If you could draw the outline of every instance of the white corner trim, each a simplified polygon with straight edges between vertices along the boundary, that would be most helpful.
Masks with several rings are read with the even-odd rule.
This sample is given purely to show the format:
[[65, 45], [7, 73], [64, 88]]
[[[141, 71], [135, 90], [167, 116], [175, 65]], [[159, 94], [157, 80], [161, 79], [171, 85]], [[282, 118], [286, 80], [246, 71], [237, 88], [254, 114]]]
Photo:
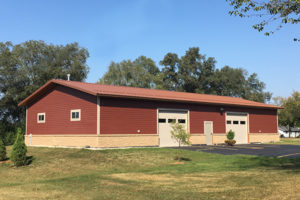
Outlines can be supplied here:
[[26, 105], [26, 111], [25, 124], [25, 135], [27, 135], [27, 127], [28, 119], [27, 121], [28, 116], [27, 118], [28, 113], [28, 109]]
[[100, 96], [97, 96], [97, 135], [100, 135], [100, 103], [101, 101]]
[[[70, 121], [81, 121], [81, 109], [73, 109], [71, 110], [70, 111]], [[79, 112], [79, 118], [72, 118], [72, 113], [75, 112]]]
[[[37, 113], [37, 123], [45, 123], [46, 119], [46, 114], [44, 113]], [[44, 120], [39, 120], [39, 116], [43, 116], [42, 115], [44, 116]], [[27, 117], [27, 111], [26, 113], [26, 119]], [[27, 129], [27, 128], [26, 127], [26, 129]]]

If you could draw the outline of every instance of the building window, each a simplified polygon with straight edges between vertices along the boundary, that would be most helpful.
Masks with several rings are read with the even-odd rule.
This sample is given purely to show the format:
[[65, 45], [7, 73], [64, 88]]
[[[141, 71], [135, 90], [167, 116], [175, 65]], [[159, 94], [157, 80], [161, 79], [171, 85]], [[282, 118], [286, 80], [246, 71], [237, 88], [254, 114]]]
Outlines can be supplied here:
[[242, 125], [245, 125], [247, 123], [244, 121], [240, 121], [241, 126]]
[[227, 124], [231, 124], [231, 120], [227, 120], [226, 124], [227, 122]]
[[168, 123], [176, 123], [176, 119], [168, 119]]
[[70, 115], [71, 115], [70, 118], [71, 121], [80, 121], [81, 119], [81, 110], [79, 109], [75, 109], [77, 110], [71, 110]]
[[37, 116], [37, 123], [45, 123], [45, 113], [38, 113]]
[[159, 120], [159, 123], [166, 123], [166, 119], [164, 118], [159, 118], [158, 122]]
[[182, 124], [186, 123], [186, 120], [185, 119], [178, 119], [178, 123], [184, 123]]
[[239, 121], [233, 121], [233, 124], [239, 124]]

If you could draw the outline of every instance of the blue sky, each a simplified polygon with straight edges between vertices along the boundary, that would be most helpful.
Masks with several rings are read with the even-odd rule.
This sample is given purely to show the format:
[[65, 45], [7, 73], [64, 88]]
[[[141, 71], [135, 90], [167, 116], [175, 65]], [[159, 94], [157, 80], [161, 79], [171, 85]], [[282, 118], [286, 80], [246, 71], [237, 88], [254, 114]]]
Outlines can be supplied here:
[[240, 67], [245, 69], [250, 73], [256, 72], [261, 80], [265, 82], [268, 90], [272, 92], [274, 96], [289, 96], [293, 90], [300, 90], [300, 43], [291, 41], [295, 36], [300, 35], [300, 25], [286, 26], [274, 35], [267, 37], [250, 27], [255, 23], [255, 19], [243, 19], [227, 15], [230, 8], [226, 0], [108, 0], [104, 1], [98, 0], [37, 0], [15, 1], [0, 0], [0, 42], [11, 41], [15, 44], [30, 40], [42, 40], [54, 44], [65, 44], [73, 42], [78, 42], [80, 46], [87, 48], [90, 54], [88, 61], [90, 71], [86, 82], [96, 82], [106, 71], [111, 61], [120, 61], [124, 59], [134, 59], [141, 55], [149, 57], [158, 63], [167, 52], [175, 52], [181, 57], [189, 47], [200, 47], [201, 53], [216, 59], [218, 68], [228, 65], [232, 67]]

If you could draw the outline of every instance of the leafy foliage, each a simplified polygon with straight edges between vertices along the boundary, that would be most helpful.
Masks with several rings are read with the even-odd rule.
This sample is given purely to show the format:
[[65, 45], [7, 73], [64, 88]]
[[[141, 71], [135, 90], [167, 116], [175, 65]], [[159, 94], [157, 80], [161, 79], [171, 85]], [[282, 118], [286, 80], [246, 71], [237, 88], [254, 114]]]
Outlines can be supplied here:
[[175, 91], [180, 91], [196, 93], [213, 94], [225, 96], [233, 96], [261, 102], [269, 101], [271, 97], [271, 93], [265, 91], [265, 84], [259, 80], [257, 74], [254, 73], [249, 76], [246, 70], [239, 68], [233, 68], [226, 66], [220, 69], [215, 68], [216, 60], [211, 57], [206, 58], [206, 56], [201, 54], [199, 48], [194, 47], [187, 50], [184, 56], [183, 55], [180, 59], [176, 53], [167, 53], [160, 62], [162, 69], [160, 70], [151, 59], [141, 56], [133, 62], [129, 60], [118, 63], [111, 63], [108, 72], [98, 82], [115, 85], [122, 85], [147, 88], [154, 88]]
[[0, 161], [6, 160], [7, 158], [6, 152], [6, 148], [2, 140], [0, 138]]
[[229, 145], [229, 146], [233, 146], [236, 142], [234, 139], [235, 135], [235, 132], [231, 130], [229, 132], [228, 130], [227, 136], [226, 134], [227, 140], [225, 140], [225, 143]]
[[178, 123], [173, 123], [171, 126], [172, 130], [171, 131], [171, 135], [172, 139], [174, 139], [177, 143], [178, 141], [178, 161], [180, 161], [181, 160], [180, 155], [180, 148], [182, 144], [185, 145], [189, 145], [190, 143], [190, 137], [191, 137], [190, 133], [187, 132], [183, 125], [182, 125]]
[[140, 57], [133, 61], [133, 62], [129, 60], [125, 60], [119, 63], [112, 62], [109, 67], [108, 72], [100, 79], [99, 83], [115, 85], [127, 86], [147, 88], [151, 88], [155, 87], [156, 83], [156, 77], [159, 72], [159, 70], [152, 59], [148, 58], [144, 56], [140, 56]]
[[25, 112], [24, 108], [20, 108], [16, 105], [41, 86], [51, 79], [66, 79], [67, 73], [71, 74], [71, 80], [80, 81], [84, 80], [86, 78], [88, 71], [86, 60], [89, 55], [86, 49], [79, 47], [77, 43], [73, 43], [65, 45], [49, 45], [42, 41], [36, 41], [32, 40], [20, 44], [14, 45], [10, 42], [0, 43], [0, 118], [1, 134], [5, 134], [14, 131], [16, 126], [24, 126]]
[[235, 136], [235, 135], [234, 131], [230, 130], [227, 134], [226, 136], [228, 140], [233, 140]]
[[24, 136], [22, 133], [22, 132], [21, 128], [18, 128], [17, 131], [17, 137], [15, 142], [12, 148], [12, 150], [10, 158], [12, 162], [13, 162], [15, 166], [23, 166], [27, 164], [27, 155], [26, 157], [27, 152], [27, 148], [24, 142]]
[[[272, 30], [265, 32], [266, 37], [278, 30], [282, 28], [284, 24], [298, 24], [300, 21], [300, 0], [265, 0], [261, 1], [249, 0], [226, 0], [229, 1], [231, 6], [233, 6], [233, 10], [228, 14], [243, 17], [257, 17], [262, 18], [262, 21], [254, 25], [253, 24], [253, 28], [259, 31], [264, 31], [265, 27], [273, 22], [277, 23], [276, 27]], [[295, 41], [299, 41], [300, 39], [294, 38]]]
[[278, 110], [278, 119], [279, 125], [283, 126], [287, 126], [290, 133], [292, 127], [300, 126], [300, 92], [295, 91], [290, 97], [286, 98], [278, 97], [274, 98], [276, 104], [284, 108], [285, 109]]
[[190, 140], [190, 135], [186, 130], [183, 125], [182, 125], [178, 123], [174, 123], [170, 126], [172, 127], [171, 133], [171, 137], [178, 142], [179, 148], [181, 144], [185, 145], [189, 145], [190, 143], [189, 138]]

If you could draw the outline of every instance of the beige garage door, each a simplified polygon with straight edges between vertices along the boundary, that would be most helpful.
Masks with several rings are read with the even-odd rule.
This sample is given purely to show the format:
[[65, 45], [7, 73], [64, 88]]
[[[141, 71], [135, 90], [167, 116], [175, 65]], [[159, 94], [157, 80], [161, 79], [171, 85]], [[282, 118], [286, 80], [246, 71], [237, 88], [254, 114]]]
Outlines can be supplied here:
[[237, 144], [244, 144], [248, 143], [248, 133], [247, 135], [248, 130], [247, 117], [247, 113], [239, 113], [229, 112], [227, 113], [226, 114], [226, 132], [233, 130], [235, 133], [235, 137], [234, 139], [236, 140]]
[[171, 136], [171, 130], [172, 130], [171, 126], [172, 122], [176, 122], [182, 124], [186, 129], [187, 127], [187, 111], [179, 111], [163, 110], [159, 110], [158, 117], [158, 129], [159, 133], [160, 145], [161, 147], [165, 147], [178, 146], [178, 144]]

